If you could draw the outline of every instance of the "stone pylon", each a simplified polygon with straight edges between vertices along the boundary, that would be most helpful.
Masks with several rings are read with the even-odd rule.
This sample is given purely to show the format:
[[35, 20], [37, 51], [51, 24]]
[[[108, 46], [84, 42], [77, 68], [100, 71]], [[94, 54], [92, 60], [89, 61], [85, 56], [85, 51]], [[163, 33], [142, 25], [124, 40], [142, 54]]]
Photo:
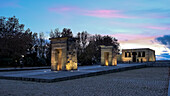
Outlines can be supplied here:
[[100, 46], [101, 48], [101, 65], [104, 66], [116, 66], [117, 64], [117, 55], [114, 51], [114, 50], [113, 46], [106, 46], [102, 45]]
[[51, 42], [51, 69], [52, 71], [65, 70], [73, 70], [77, 69], [77, 55], [76, 42], [76, 38], [61, 37], [59, 38], [50, 38]]

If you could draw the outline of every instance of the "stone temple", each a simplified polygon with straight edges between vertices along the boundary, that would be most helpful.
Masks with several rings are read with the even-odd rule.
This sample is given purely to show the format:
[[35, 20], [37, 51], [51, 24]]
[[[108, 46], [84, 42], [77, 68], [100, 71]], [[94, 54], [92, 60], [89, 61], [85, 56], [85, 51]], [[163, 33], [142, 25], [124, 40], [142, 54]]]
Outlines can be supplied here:
[[151, 49], [147, 48], [140, 48], [136, 49], [122, 49], [121, 61], [124, 62], [155, 62], [156, 61], [155, 56], [155, 51]]
[[104, 66], [116, 66], [117, 64], [117, 55], [114, 51], [114, 50], [113, 46], [106, 46], [102, 45], [100, 46], [101, 48], [101, 65]]
[[[67, 70], [76, 70], [77, 68], [77, 57], [76, 38], [62, 37], [58, 37], [60, 38], [50, 38], [51, 42], [51, 69], [52, 71]], [[146, 62], [155, 62], [155, 51], [151, 49], [147, 48], [129, 49], [124, 49], [122, 50], [122, 54], [118, 56], [116, 52], [113, 51], [115, 50], [113, 46], [109, 46], [101, 45], [101, 65], [104, 66], [115, 66], [117, 65], [117, 61], [126, 62]]]
[[76, 38], [61, 37], [59, 38], [50, 38], [51, 42], [51, 69], [52, 71], [65, 70], [73, 70], [77, 69], [77, 55], [76, 42]]

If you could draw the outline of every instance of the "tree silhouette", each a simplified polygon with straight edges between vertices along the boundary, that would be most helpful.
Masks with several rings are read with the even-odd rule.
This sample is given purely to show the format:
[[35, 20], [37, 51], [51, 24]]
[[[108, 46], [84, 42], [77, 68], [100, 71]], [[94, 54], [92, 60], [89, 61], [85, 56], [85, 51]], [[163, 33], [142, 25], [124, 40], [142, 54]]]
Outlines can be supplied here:
[[[97, 34], [92, 36], [86, 35], [84, 39], [80, 39], [83, 38], [84, 35], [82, 35], [83, 31], [82, 33], [78, 33], [77, 36], [79, 39], [78, 38], [78, 43], [80, 47], [80, 49], [78, 46], [78, 62], [82, 64], [83, 65], [90, 65], [95, 63], [99, 63], [100, 61], [101, 52], [100, 45], [111, 46], [115, 47], [114, 48], [114, 50], [112, 50], [116, 53], [114, 54], [118, 54], [119, 52], [119, 42], [118, 44], [117, 39], [113, 38], [110, 36], [105, 36], [97, 35]], [[84, 34], [88, 34], [87, 32]], [[86, 43], [81, 43], [84, 42]], [[87, 45], [82, 45], [85, 44]]]
[[61, 31], [60, 33], [59, 28], [56, 28], [53, 33], [53, 30], [51, 30], [50, 34], [50, 38], [56, 38], [61, 37]]
[[61, 31], [61, 36], [64, 37], [73, 37], [73, 35], [71, 29], [64, 28], [62, 32]]
[[30, 45], [32, 41], [31, 36], [32, 36], [32, 32], [28, 28], [25, 32], [24, 29], [24, 24], [19, 24], [19, 20], [14, 16], [12, 17], [7, 18], [5, 17], [0, 17], [0, 51], [1, 49], [0, 54], [0, 56], [3, 57], [8, 57], [12, 58], [17, 59], [21, 57], [21, 55], [25, 55], [26, 54], [26, 50], [29, 49]]

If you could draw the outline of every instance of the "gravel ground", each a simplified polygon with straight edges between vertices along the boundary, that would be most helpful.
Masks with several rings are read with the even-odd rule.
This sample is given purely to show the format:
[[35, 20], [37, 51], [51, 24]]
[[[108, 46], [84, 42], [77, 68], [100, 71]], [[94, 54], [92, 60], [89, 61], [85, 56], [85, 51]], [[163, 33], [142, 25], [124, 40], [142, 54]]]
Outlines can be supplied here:
[[164, 67], [160, 68], [149, 67], [151, 68], [147, 68], [132, 70], [122, 72], [114, 73], [103, 75], [84, 78], [52, 83], [40, 83], [34, 82], [24, 81], [6, 80], [0, 79], [0, 96], [167, 96], [168, 88], [168, 68]]

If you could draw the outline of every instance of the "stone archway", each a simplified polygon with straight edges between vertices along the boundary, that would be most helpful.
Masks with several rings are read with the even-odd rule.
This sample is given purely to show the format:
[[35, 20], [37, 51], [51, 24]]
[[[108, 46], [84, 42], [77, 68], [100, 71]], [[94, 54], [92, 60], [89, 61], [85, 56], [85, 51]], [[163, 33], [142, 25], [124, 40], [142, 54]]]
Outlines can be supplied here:
[[106, 46], [102, 45], [100, 46], [101, 48], [101, 65], [104, 66], [116, 66], [117, 64], [117, 54], [113, 52], [113, 46]]
[[104, 65], [108, 66], [109, 64], [109, 52], [104, 52], [104, 60], [105, 64]]
[[75, 42], [76, 44], [76, 38], [72, 38], [62, 37], [60, 38], [50, 38], [51, 42], [51, 69], [52, 71], [65, 70], [73, 70], [77, 69], [77, 50], [75, 44], [76, 46]]

